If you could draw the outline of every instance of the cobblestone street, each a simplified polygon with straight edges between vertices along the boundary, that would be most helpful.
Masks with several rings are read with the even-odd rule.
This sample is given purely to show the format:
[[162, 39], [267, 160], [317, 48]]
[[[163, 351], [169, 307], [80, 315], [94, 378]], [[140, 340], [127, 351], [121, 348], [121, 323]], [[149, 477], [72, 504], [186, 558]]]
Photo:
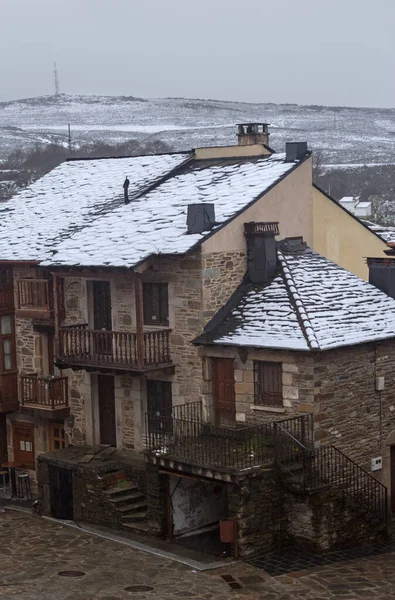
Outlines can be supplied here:
[[212, 571], [196, 572], [191, 568], [169, 560], [85, 533], [79, 530], [22, 513], [9, 511], [0, 514], [0, 598], [12, 600], [162, 600], [179, 599], [219, 600], [242, 599], [246, 600], [337, 599], [354, 600], [358, 598], [388, 600], [395, 597], [395, 552], [390, 552], [365, 558], [342, 562], [276, 577], [271, 577], [262, 570], [242, 563]]

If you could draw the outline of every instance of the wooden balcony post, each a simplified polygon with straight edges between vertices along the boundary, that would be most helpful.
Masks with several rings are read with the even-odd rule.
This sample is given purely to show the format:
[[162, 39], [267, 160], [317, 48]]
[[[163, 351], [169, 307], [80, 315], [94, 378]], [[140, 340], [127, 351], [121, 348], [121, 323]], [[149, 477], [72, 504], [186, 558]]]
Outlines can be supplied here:
[[54, 311], [55, 333], [55, 352], [56, 358], [61, 357], [60, 337], [61, 317], [62, 319], [61, 310], [61, 302], [60, 293], [59, 277], [55, 274], [53, 274], [53, 289]]
[[144, 342], [143, 301], [143, 289], [141, 277], [137, 276], [135, 280], [135, 291], [136, 313], [136, 343], [137, 365], [139, 369], [143, 368], [144, 364]]

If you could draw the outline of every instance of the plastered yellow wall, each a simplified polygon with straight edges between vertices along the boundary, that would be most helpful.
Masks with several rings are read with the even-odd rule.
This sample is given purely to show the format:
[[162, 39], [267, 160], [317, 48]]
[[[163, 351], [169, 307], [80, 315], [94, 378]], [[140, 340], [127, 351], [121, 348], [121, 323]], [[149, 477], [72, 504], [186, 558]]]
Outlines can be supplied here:
[[314, 250], [363, 279], [368, 280], [368, 269], [366, 263], [366, 257], [383, 257], [383, 251], [388, 246], [337, 204], [313, 186], [313, 241], [312, 246]]

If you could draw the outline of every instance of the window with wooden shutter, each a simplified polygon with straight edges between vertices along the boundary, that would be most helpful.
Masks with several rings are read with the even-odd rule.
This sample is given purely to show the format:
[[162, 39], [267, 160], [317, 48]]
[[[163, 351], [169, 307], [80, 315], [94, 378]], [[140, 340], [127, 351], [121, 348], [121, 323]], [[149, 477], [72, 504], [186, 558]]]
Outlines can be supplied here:
[[282, 364], [280, 363], [258, 361], [254, 361], [255, 404], [259, 406], [276, 407], [283, 407], [282, 382]]
[[168, 293], [168, 283], [143, 283], [143, 298], [144, 320], [144, 324], [163, 325], [168, 325], [169, 321], [168, 312], [169, 312]]
[[49, 422], [49, 450], [52, 451], [65, 448], [66, 447], [65, 440], [65, 435], [64, 424], [59, 422]]

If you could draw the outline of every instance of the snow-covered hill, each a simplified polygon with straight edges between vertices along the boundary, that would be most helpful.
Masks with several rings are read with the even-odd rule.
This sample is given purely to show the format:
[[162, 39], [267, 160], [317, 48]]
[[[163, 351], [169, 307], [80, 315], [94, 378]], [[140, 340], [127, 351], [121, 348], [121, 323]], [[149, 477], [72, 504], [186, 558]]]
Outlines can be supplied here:
[[15, 149], [48, 142], [67, 143], [67, 124], [70, 122], [74, 147], [87, 142], [100, 139], [110, 143], [122, 142], [132, 138], [144, 139], [156, 138], [168, 143], [176, 150], [207, 145], [222, 145], [235, 143], [235, 123], [253, 121], [269, 122], [271, 126], [271, 145], [276, 149], [283, 148], [286, 140], [307, 140], [311, 149], [320, 148], [325, 152], [326, 162], [337, 164], [395, 163], [395, 109], [373, 109], [313, 106], [258, 104], [180, 98], [148, 99], [129, 97], [87, 96], [62, 96], [47, 96], [0, 103], [0, 159]]

